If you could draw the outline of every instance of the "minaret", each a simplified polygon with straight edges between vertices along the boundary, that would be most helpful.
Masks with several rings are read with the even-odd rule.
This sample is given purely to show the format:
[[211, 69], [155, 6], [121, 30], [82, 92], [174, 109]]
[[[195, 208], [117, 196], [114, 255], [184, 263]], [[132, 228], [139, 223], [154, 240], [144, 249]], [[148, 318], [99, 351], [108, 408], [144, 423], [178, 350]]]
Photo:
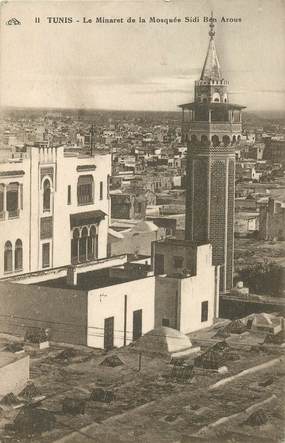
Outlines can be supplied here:
[[211, 242], [213, 249], [213, 265], [220, 265], [220, 290], [223, 292], [231, 288], [233, 275], [234, 219], [235, 177], [235, 146], [239, 142], [242, 130], [241, 117], [241, 110], [245, 107], [229, 103], [227, 88], [229, 84], [223, 77], [215, 46], [215, 35], [213, 18], [210, 23], [209, 35], [210, 39], [207, 53], [200, 79], [195, 82], [195, 98], [193, 103], [181, 105], [183, 115], [182, 128], [184, 138], [187, 142], [188, 150], [186, 204], [186, 216], [185, 239], [200, 243]]

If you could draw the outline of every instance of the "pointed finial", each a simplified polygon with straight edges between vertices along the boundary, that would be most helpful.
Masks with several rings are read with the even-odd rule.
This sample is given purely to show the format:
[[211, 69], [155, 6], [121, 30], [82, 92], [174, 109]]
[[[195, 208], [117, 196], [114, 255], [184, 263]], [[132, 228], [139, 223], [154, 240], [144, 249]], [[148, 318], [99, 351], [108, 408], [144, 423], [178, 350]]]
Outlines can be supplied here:
[[209, 32], [210, 40], [213, 40], [215, 35], [214, 26], [215, 28], [213, 17], [213, 11], [211, 11], [211, 17], [209, 26], [210, 28]]

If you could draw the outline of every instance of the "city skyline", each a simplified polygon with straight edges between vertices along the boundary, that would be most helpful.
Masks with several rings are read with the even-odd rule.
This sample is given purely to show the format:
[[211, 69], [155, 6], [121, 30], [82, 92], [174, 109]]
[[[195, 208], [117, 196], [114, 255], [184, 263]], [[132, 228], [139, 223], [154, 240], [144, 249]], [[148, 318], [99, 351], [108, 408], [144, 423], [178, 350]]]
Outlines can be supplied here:
[[[282, 19], [284, 3], [278, 0], [274, 0], [274, 9], [268, 0], [253, 1], [249, 6], [244, 0], [239, 0], [234, 3], [205, 1], [201, 5], [194, 1], [190, 4], [183, 1], [173, 2], [119, 2], [102, 3], [98, 2], [61, 2], [49, 2], [28, 8], [14, 1], [2, 7], [2, 25], [4, 30], [2, 38], [1, 79], [1, 106], [52, 108], [76, 108], [146, 111], [177, 111], [177, 103], [191, 102], [194, 82], [200, 75], [208, 42], [208, 23], [202, 21], [204, 16], [209, 16], [212, 8], [218, 21], [216, 27], [216, 39], [218, 55], [222, 61], [224, 78], [230, 81], [229, 91], [232, 102], [245, 104], [248, 110], [283, 110], [285, 89], [284, 72], [285, 67], [284, 54], [285, 45], [280, 36], [284, 30]], [[200, 23], [160, 24], [95, 24], [50, 24], [46, 17], [63, 15], [80, 18], [113, 17], [133, 18], [144, 17], [171, 18], [200, 17]], [[15, 13], [22, 21], [21, 27], [4, 27], [3, 23]], [[241, 23], [220, 23], [221, 16], [241, 18]], [[36, 14], [42, 19], [40, 24], [33, 23]]]

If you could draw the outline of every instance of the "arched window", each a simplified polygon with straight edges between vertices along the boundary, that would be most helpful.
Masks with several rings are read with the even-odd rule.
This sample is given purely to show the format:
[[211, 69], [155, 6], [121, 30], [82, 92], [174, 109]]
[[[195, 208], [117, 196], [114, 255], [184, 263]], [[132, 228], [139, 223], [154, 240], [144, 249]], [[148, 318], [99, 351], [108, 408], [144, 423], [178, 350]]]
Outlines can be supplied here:
[[206, 146], [208, 143], [208, 137], [206, 135], [202, 135], [201, 137], [201, 141], [202, 145]]
[[81, 262], [85, 262], [87, 259], [87, 249], [88, 235], [88, 231], [86, 227], [82, 228], [81, 237], [79, 240], [79, 261]]
[[219, 145], [219, 137], [217, 135], [213, 135], [211, 141], [212, 139], [212, 143], [214, 147], [220, 146]]
[[197, 144], [198, 139], [197, 141], [197, 136], [195, 135], [191, 135], [191, 143], [195, 144], [196, 142]]
[[18, 238], [15, 244], [15, 270], [21, 270], [23, 267], [23, 254], [22, 241], [19, 239]]
[[43, 211], [45, 212], [49, 212], [51, 208], [51, 194], [50, 181], [47, 179], [46, 179], [43, 184]]
[[235, 144], [236, 142], [236, 136], [234, 135], [232, 139], [232, 144]]
[[8, 240], [5, 244], [4, 255], [4, 272], [10, 272], [13, 270], [13, 266], [12, 249], [12, 243], [9, 241]]
[[91, 175], [83, 175], [85, 176], [81, 176], [78, 178], [77, 191], [78, 205], [82, 205], [91, 204], [94, 202], [94, 183], [93, 176]]
[[230, 137], [226, 135], [225, 136], [224, 135], [222, 139], [224, 146], [228, 146], [230, 143]]
[[74, 229], [71, 241], [71, 263], [78, 263], [78, 255], [79, 237], [79, 229], [75, 228], [77, 229]]
[[90, 235], [88, 239], [88, 259], [92, 259], [97, 258], [98, 254], [98, 237], [97, 233], [96, 228], [93, 224], [90, 229]]
[[219, 93], [214, 93], [212, 98], [213, 102], [220, 102], [220, 97]]

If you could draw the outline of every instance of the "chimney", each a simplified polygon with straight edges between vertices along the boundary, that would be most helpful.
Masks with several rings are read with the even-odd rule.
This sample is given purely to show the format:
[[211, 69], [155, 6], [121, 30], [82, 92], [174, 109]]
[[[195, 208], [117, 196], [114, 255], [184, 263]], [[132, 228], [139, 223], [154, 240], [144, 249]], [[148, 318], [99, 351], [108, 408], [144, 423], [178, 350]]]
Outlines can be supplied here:
[[75, 266], [68, 266], [67, 270], [66, 281], [67, 285], [70, 286], [76, 286], [77, 284], [77, 270]]

